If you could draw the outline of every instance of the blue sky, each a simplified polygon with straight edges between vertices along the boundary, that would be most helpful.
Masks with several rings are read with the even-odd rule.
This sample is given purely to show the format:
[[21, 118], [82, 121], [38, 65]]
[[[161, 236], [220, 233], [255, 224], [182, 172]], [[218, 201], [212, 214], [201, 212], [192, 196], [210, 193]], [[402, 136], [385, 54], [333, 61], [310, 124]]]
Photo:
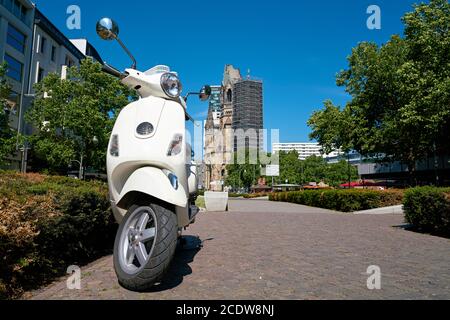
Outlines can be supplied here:
[[[122, 39], [136, 56], [139, 69], [145, 70], [157, 64], [166, 64], [179, 73], [184, 85], [184, 92], [195, 91], [205, 84], [220, 84], [225, 64], [232, 64], [244, 74], [250, 69], [252, 75], [264, 81], [265, 128], [270, 129], [280, 129], [280, 142], [308, 141], [310, 131], [306, 123], [313, 111], [322, 107], [324, 100], [330, 99], [337, 104], [343, 105], [349, 100], [343, 89], [335, 86], [335, 74], [346, 66], [346, 58], [357, 43], [363, 41], [386, 42], [392, 34], [403, 34], [401, 19], [404, 13], [412, 10], [413, 0], [335, 0], [309, 1], [303, 0], [249, 1], [237, 0], [219, 1], [187, 0], [159, 1], [66, 0], [52, 1], [36, 0], [37, 7], [70, 38], [88, 38], [106, 61], [119, 68], [129, 67], [132, 63], [116, 43], [100, 41], [95, 34], [95, 23], [100, 17], [109, 16], [119, 22]], [[369, 30], [366, 26], [368, 15], [366, 11], [369, 5], [378, 5], [382, 12], [382, 30]], [[67, 30], [67, 7], [74, 4], [81, 8], [81, 30]], [[205, 118], [208, 105], [194, 98], [190, 100], [189, 111], [198, 120]]]

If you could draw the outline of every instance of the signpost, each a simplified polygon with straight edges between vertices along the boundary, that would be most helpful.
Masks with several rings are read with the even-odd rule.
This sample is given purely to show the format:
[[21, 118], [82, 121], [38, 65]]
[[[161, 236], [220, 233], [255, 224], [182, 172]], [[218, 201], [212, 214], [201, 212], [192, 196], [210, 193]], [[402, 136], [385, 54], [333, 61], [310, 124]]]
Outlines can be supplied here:
[[280, 166], [278, 165], [267, 165], [265, 169], [265, 176], [272, 177], [279, 177], [280, 173]]
[[265, 176], [270, 177], [272, 177], [272, 191], [273, 189], [274, 181], [274, 177], [279, 177], [280, 175], [280, 166], [278, 165], [267, 165], [265, 169]]

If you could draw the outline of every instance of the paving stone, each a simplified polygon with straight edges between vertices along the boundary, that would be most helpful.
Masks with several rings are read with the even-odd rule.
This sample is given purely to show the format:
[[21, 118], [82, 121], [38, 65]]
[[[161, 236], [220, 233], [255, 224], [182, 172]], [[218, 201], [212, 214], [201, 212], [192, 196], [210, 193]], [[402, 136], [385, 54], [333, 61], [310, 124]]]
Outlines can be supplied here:
[[[231, 200], [229, 213], [201, 213], [196, 222], [184, 235], [192, 242], [198, 235], [204, 242], [204, 247], [198, 251], [178, 249], [173, 264], [161, 286], [147, 293], [134, 293], [119, 287], [113, 268], [112, 256], [106, 257], [82, 268], [82, 290], [67, 290], [65, 277], [48, 287], [26, 294], [25, 299], [118, 299], [150, 300], [169, 299], [376, 299], [450, 299], [450, 240], [411, 232], [395, 227], [405, 224], [401, 215], [354, 215], [284, 203], [276, 203], [260, 200]], [[382, 279], [382, 290], [368, 290], [366, 270], [371, 264], [381, 267]]]

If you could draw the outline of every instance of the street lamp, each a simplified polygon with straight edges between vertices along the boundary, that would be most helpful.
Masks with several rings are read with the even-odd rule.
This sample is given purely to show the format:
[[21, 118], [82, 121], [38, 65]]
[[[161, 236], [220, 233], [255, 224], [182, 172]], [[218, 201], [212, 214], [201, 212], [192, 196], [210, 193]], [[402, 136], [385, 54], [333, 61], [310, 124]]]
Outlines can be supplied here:
[[28, 146], [28, 142], [25, 142], [24, 145], [19, 148], [20, 153], [21, 151], [22, 156], [21, 167], [21, 171], [22, 173], [26, 173], [27, 171], [28, 155], [28, 151], [32, 149]]
[[73, 163], [71, 162], [76, 162], [79, 166], [79, 177], [78, 175], [79, 180], [83, 180], [83, 155], [81, 155], [81, 157], [80, 161], [76, 160], [72, 160], [69, 162]]
[[240, 188], [245, 188], [244, 181], [243, 181], [244, 179], [243, 174], [246, 174], [247, 172], [247, 170], [246, 169], [242, 169], [241, 167], [239, 178], [240, 181], [239, 182]]

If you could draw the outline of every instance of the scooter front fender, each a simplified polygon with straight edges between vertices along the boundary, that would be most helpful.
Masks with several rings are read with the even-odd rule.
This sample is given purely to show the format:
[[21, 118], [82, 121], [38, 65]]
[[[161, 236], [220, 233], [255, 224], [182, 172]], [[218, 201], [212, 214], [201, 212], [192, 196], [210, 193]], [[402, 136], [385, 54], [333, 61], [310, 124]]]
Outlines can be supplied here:
[[145, 194], [178, 207], [187, 207], [188, 201], [186, 191], [180, 182], [177, 189], [174, 188], [170, 182], [168, 177], [161, 169], [152, 167], [145, 167], [137, 170], [129, 177], [124, 186], [116, 203], [118, 207], [124, 209], [126, 196], [131, 193], [137, 192]]

